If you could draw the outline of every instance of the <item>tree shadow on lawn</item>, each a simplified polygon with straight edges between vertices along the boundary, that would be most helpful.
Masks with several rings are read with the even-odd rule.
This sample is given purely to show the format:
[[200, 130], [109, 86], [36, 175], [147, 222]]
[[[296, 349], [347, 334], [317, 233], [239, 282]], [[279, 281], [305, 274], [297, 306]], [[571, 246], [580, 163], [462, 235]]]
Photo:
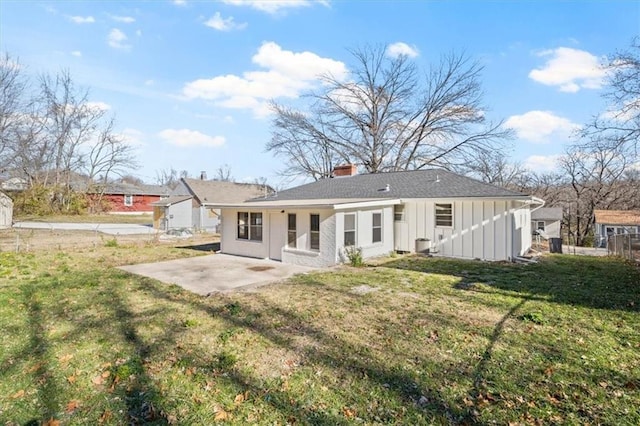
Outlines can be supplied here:
[[501, 262], [488, 262], [484, 261], [412, 256], [383, 263], [381, 267], [429, 273], [450, 275], [460, 278], [460, 282], [455, 285], [457, 289], [471, 289], [475, 283], [483, 284], [495, 289], [512, 292], [512, 296], [547, 300], [551, 302], [597, 309], [629, 311], [636, 312], [640, 311], [640, 271], [632, 265], [618, 258], [560, 255], [552, 255], [543, 257], [537, 264], [516, 264]]
[[[450, 402], [435, 389], [426, 388], [417, 374], [397, 363], [390, 365], [371, 357], [367, 345], [347, 341], [312, 324], [302, 314], [275, 304], [256, 293], [251, 296], [259, 300], [260, 309], [256, 310], [247, 305], [234, 302], [230, 305], [212, 306], [206, 299], [196, 298], [187, 299], [166, 290], [164, 283], [148, 287], [156, 297], [175, 303], [181, 303], [214, 317], [223, 319], [229, 326], [249, 330], [260, 335], [278, 347], [302, 354], [302, 365], [307, 368], [317, 368], [321, 370], [331, 370], [342, 382], [342, 386], [335, 386], [329, 390], [334, 393], [333, 397], [344, 401], [346, 410], [353, 397], [350, 387], [366, 387], [370, 391], [372, 404], [382, 403], [381, 411], [376, 418], [370, 413], [355, 413], [366, 423], [370, 422], [395, 423], [401, 422], [420, 423], [456, 422], [470, 417], [467, 410], [455, 402]], [[233, 368], [224, 376], [236, 386], [249, 391], [251, 395], [275, 409], [291, 422], [299, 421], [305, 424], [332, 425], [349, 424], [355, 420], [346, 415], [332, 413], [320, 408], [322, 400], [310, 405], [306, 397], [283, 389], [265, 388], [264, 379]], [[272, 318], [279, 318], [282, 325], [277, 327], [256, 319], [268, 314]], [[423, 364], [430, 364], [433, 369], [439, 368], [434, 362], [425, 358], [418, 361]], [[309, 341], [302, 348], [295, 343], [301, 336]], [[391, 400], [385, 414], [385, 401], [378, 401], [374, 397]]]

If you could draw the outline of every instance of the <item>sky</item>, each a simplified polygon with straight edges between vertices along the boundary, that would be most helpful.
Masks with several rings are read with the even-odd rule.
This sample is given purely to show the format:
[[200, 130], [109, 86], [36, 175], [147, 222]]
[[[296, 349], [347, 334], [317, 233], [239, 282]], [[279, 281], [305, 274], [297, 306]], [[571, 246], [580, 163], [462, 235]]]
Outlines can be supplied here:
[[185, 170], [195, 178], [204, 170], [211, 179], [218, 168], [228, 165], [236, 181], [252, 181], [260, 177], [280, 188], [293, 184], [278, 175], [288, 165], [264, 150], [272, 130], [268, 102], [295, 103], [305, 92], [319, 88], [318, 74], [326, 72], [347, 76], [354, 63], [349, 49], [372, 45], [387, 45], [387, 55], [406, 54], [424, 71], [447, 53], [463, 54], [483, 65], [482, 83], [487, 120], [501, 121], [514, 131], [510, 158], [536, 171], [550, 171], [576, 128], [606, 110], [604, 72], [598, 67], [607, 57], [630, 46], [633, 37], [640, 35], [640, 1], [467, 1], [226, 0], [72, 1], [0, 0], [0, 51], [18, 60], [29, 76], [68, 70], [77, 85], [89, 89], [91, 102], [116, 117], [117, 129], [135, 148], [140, 166], [131, 174], [153, 184], [160, 170]]

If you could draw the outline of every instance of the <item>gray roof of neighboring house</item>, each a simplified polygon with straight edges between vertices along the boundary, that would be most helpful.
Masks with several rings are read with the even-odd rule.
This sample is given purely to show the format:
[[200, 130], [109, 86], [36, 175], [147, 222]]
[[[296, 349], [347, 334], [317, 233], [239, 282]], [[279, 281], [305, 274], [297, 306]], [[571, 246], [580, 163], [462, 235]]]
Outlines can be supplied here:
[[551, 207], [545, 207], [537, 209], [531, 212], [531, 220], [547, 220], [551, 221], [562, 220], [563, 214], [562, 208], [558, 207], [553, 208]]
[[165, 196], [169, 195], [169, 189], [165, 186], [155, 185], [139, 184], [139, 185], [127, 183], [110, 183], [105, 186], [104, 194], [112, 194], [135, 195], [148, 195]]
[[193, 197], [189, 195], [184, 195], [186, 196], [171, 196], [167, 198], [164, 198], [154, 202], [150, 203], [151, 205], [156, 206], [162, 206], [167, 207], [171, 205], [177, 204], [184, 201], [192, 199]]
[[306, 199], [310, 200], [327, 199], [367, 199], [371, 198], [384, 199], [421, 198], [503, 198], [529, 197], [527, 195], [506, 189], [447, 171], [439, 169], [366, 174], [337, 178], [328, 178], [282, 191], [265, 198], [256, 198], [250, 201], [270, 201]]
[[264, 197], [265, 194], [274, 191], [268, 186], [257, 184], [239, 183], [235, 182], [182, 178], [181, 180], [191, 193], [201, 204], [206, 202], [227, 203], [234, 203], [257, 197]]

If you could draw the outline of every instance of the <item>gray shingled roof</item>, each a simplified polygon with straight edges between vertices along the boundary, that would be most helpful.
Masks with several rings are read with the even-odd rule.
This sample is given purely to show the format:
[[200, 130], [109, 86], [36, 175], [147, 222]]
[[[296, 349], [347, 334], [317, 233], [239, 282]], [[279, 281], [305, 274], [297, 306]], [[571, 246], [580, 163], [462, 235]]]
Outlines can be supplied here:
[[272, 191], [270, 187], [262, 185], [221, 181], [193, 179], [189, 178], [182, 178], [183, 181], [201, 204], [206, 202], [227, 203], [239, 202], [256, 197], [264, 197], [265, 191], [269, 192]]
[[[498, 198], [529, 197], [524, 194], [488, 184], [444, 170], [424, 170], [357, 175], [351, 177], [331, 178], [321, 180], [282, 191], [270, 197], [254, 199], [250, 201], [271, 201], [312, 199], [341, 199], [372, 198], [391, 199], [414, 198]], [[385, 190], [388, 184], [389, 190]]]
[[554, 208], [540, 208], [531, 212], [531, 220], [562, 220], [563, 214], [562, 208], [558, 207]]
[[171, 197], [161, 199], [161, 200], [154, 202], [150, 203], [151, 205], [156, 206], [162, 206], [166, 207], [175, 204], [188, 200], [192, 199], [194, 197], [190, 196], [169, 196]]

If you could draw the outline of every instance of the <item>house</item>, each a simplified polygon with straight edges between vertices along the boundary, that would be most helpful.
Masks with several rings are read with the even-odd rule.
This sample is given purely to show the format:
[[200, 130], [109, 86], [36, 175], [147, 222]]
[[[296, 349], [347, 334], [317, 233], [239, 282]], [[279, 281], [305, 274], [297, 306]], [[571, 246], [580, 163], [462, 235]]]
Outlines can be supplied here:
[[596, 245], [600, 247], [606, 247], [608, 237], [617, 234], [640, 234], [640, 210], [594, 210], [595, 220], [595, 229]]
[[331, 266], [345, 261], [345, 247], [353, 246], [361, 249], [364, 258], [385, 255], [393, 251], [411, 252], [428, 248], [434, 255], [474, 259], [510, 260], [527, 253], [531, 245], [531, 207], [543, 205], [542, 200], [442, 170], [426, 170], [356, 175], [354, 166], [335, 170], [333, 177], [240, 203], [204, 203], [209, 206], [220, 208], [222, 217], [221, 238], [221, 252], [230, 254], [261, 258], [269, 258], [287, 263], [311, 266]]
[[544, 239], [553, 238], [561, 238], [561, 222], [563, 218], [563, 210], [559, 207], [543, 207], [533, 210], [531, 213], [531, 222], [532, 220], [531, 228], [534, 235], [541, 235]]
[[94, 190], [89, 189], [89, 195], [93, 202], [106, 205], [106, 209], [109, 213], [118, 214], [153, 214], [153, 203], [161, 199], [169, 196], [169, 190], [167, 187], [158, 185], [136, 184], [125, 182], [120, 183], [109, 183], [104, 186]]
[[13, 202], [11, 198], [4, 193], [0, 192], [0, 229], [11, 228], [13, 219]]
[[224, 203], [237, 203], [247, 199], [262, 196], [272, 191], [270, 187], [263, 185], [211, 180], [205, 180], [203, 175], [202, 179], [181, 178], [179, 183], [168, 198], [153, 203], [154, 213], [154, 228], [164, 230], [179, 228], [190, 228], [197, 231], [212, 232], [218, 232], [220, 210], [204, 205], [211, 202]]

